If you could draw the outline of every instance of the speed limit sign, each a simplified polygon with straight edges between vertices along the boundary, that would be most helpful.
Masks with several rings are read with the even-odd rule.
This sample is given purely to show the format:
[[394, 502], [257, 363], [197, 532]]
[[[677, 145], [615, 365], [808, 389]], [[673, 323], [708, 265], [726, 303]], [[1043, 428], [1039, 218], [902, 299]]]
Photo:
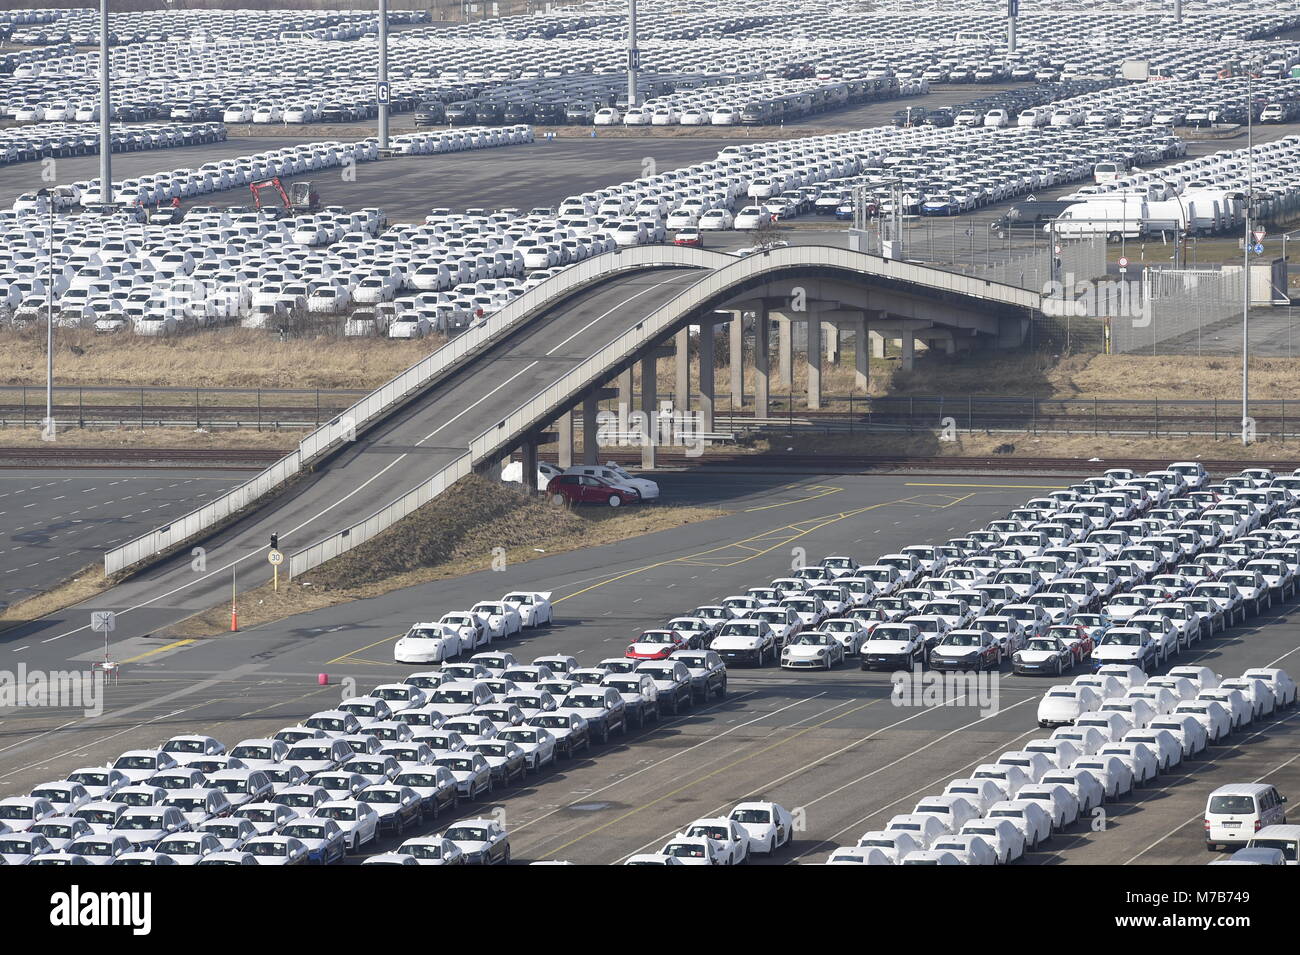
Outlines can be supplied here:
[[1120, 257], [1118, 261], [1118, 265], [1122, 268], [1127, 266], [1129, 264], [1129, 260], [1125, 257]]
[[272, 566], [277, 566], [283, 563], [284, 557], [283, 553], [278, 550], [270, 550], [268, 553], [268, 561]]

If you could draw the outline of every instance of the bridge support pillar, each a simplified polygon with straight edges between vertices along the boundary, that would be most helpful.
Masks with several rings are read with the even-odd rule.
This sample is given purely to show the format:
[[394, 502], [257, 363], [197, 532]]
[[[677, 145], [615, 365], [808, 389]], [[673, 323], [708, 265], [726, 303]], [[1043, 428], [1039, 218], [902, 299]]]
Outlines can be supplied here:
[[836, 322], [825, 322], [823, 328], [827, 362], [833, 366], [839, 367], [841, 353], [841, 328]]
[[[618, 419], [617, 424], [620, 444], [624, 443], [630, 427], [630, 414], [632, 410], [633, 396], [633, 370], [630, 366], [618, 374], [617, 378], [618, 402]], [[597, 463], [593, 461], [589, 463]]]
[[905, 328], [901, 334], [901, 358], [900, 367], [903, 372], [910, 372], [914, 370], [915, 347], [915, 338], [913, 332], [909, 329]]
[[641, 409], [643, 413], [642, 456], [642, 469], [653, 469], [656, 465], [656, 430], [652, 424], [656, 419], [655, 415], [657, 400], [657, 356], [653, 353], [641, 360]]
[[766, 304], [760, 303], [756, 309], [755, 330], [755, 385], [754, 389], [755, 399], [754, 414], [756, 418], [763, 419], [769, 417], [770, 318]]
[[872, 357], [883, 359], [885, 356], [886, 338], [881, 334], [876, 332], [870, 332], [869, 334]]
[[856, 382], [857, 389], [865, 393], [869, 391], [870, 385], [870, 349], [867, 317], [864, 317], [858, 320], [855, 327], [855, 341], [854, 345]]
[[715, 336], [717, 327], [715, 323], [707, 319], [699, 325], [699, 430], [712, 433], [714, 426], [715, 382]]
[[582, 404], [583, 440], [582, 455], [582, 464], [593, 465], [598, 463], [599, 448], [598, 443], [598, 395], [592, 392], [584, 395]]
[[538, 449], [537, 438], [534, 433], [530, 433], [525, 438], [521, 446], [522, 476], [523, 486], [529, 494], [536, 494], [538, 490]]
[[777, 378], [778, 384], [787, 388], [793, 394], [793, 324], [788, 317], [780, 316], [778, 320], [778, 373]]
[[574, 450], [574, 420], [573, 409], [568, 409], [557, 420], [558, 435], [557, 450], [558, 466], [563, 469], [573, 466]]
[[[813, 317], [806, 322], [807, 334], [806, 360], [807, 364], [807, 406], [810, 411], [820, 410], [821, 404], [821, 377], [823, 354], [823, 324], [820, 319]], [[791, 388], [791, 399], [793, 403], [793, 388]]]
[[732, 408], [743, 408], [745, 398], [744, 389], [744, 373], [743, 356], [744, 336], [743, 311], [738, 309], [731, 312], [729, 350], [731, 400]]
[[675, 334], [675, 378], [674, 405], [677, 410], [685, 411], [690, 409], [690, 369], [689, 354], [690, 332], [689, 326], [685, 326]]

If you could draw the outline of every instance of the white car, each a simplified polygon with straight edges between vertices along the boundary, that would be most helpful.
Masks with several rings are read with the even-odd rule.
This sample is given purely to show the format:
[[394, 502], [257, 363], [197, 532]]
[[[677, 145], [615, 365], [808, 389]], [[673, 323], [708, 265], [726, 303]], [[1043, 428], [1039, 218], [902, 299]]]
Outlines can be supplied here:
[[990, 838], [972, 834], [965, 835], [949, 835], [936, 840], [932, 851], [943, 851], [954, 855], [960, 864], [969, 865], [997, 865], [1000, 861]]
[[885, 854], [892, 864], [897, 864], [909, 854], [919, 851], [923, 848], [913, 833], [899, 829], [893, 830], [875, 830], [864, 833], [857, 841], [856, 849], [876, 849]]
[[728, 818], [742, 829], [749, 838], [749, 853], [769, 855], [779, 848], [789, 844], [793, 833], [793, 817], [788, 811], [775, 802], [754, 801], [740, 803], [729, 813]]
[[1104, 802], [1106, 795], [1103, 785], [1093, 773], [1085, 769], [1064, 768], [1051, 771], [1045, 775], [1037, 786], [1058, 786], [1063, 788], [1073, 796], [1077, 804], [1079, 816], [1087, 816]]
[[702, 838], [713, 840], [722, 846], [726, 854], [726, 865], [738, 865], [748, 860], [749, 852], [749, 835], [734, 821], [724, 817], [700, 818], [690, 823], [678, 834], [679, 838], [695, 839]]
[[1045, 727], [1069, 725], [1082, 715], [1099, 709], [1102, 701], [1101, 696], [1090, 687], [1061, 685], [1053, 687], [1046, 692], [1039, 702], [1037, 717], [1039, 726]]
[[1018, 860], [1024, 856], [1026, 844], [1024, 831], [1010, 819], [990, 817], [986, 817], [966, 823], [959, 832], [959, 836], [978, 836], [988, 842], [1000, 863], [1005, 864]]
[[394, 648], [394, 662], [416, 664], [440, 663], [457, 656], [462, 650], [460, 631], [464, 629], [433, 622], [415, 623], [407, 633], [398, 640]]
[[313, 816], [332, 819], [343, 832], [345, 845], [348, 852], [355, 852], [367, 845], [372, 845], [377, 841], [380, 819], [379, 814], [365, 801], [353, 799], [344, 799], [325, 802], [311, 810]]
[[501, 598], [501, 602], [511, 608], [520, 616], [523, 627], [530, 628], [553, 623], [553, 608], [550, 600], [551, 592], [512, 591]]
[[1027, 848], [1030, 852], [1052, 837], [1052, 815], [1038, 800], [1017, 798], [996, 803], [992, 806], [986, 816], [988, 820], [1007, 819], [1024, 834]]
[[499, 601], [484, 601], [471, 607], [470, 613], [484, 620], [489, 636], [489, 642], [494, 639], [503, 639], [515, 634], [521, 633], [523, 624], [521, 615], [513, 606]]
[[436, 623], [454, 628], [461, 641], [460, 648], [461, 652], [475, 649], [480, 646], [490, 643], [491, 637], [485, 620], [472, 612], [454, 611], [443, 615]]

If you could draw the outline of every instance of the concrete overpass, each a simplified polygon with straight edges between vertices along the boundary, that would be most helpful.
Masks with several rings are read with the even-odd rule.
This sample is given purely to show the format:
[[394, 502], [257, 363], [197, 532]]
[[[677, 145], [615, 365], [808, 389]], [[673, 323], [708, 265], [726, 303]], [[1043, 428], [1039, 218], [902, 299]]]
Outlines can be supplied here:
[[[756, 410], [765, 412], [771, 376], [793, 368], [795, 329], [802, 329], [817, 355], [825, 342], [845, 334], [900, 339], [905, 359], [915, 339], [945, 348], [1018, 346], [1041, 303], [1039, 294], [971, 277], [842, 249], [811, 246], [784, 247], [742, 258], [709, 251], [662, 246], [628, 249], [590, 259], [548, 280], [306, 437], [292, 454], [237, 490], [106, 555], [106, 570], [126, 577], [93, 607], [119, 611], [117, 637], [150, 631], [222, 600], [235, 587], [242, 592], [269, 579], [266, 552], [273, 532], [290, 556], [290, 573], [297, 574], [371, 537], [473, 469], [487, 470], [518, 448], [531, 458], [541, 432], [567, 423], [571, 436], [574, 409], [591, 410], [611, 386], [631, 404], [631, 370], [639, 365], [651, 387], [640, 389], [643, 410], [656, 405], [652, 361], [676, 349], [678, 369], [686, 368], [684, 344], [690, 327], [729, 322], [733, 340], [753, 339]], [[35, 621], [12, 634], [95, 641], [79, 608], [54, 620]], [[714, 387], [711, 356], [705, 355], [700, 414], [707, 419]], [[598, 449], [594, 413], [583, 415], [585, 456], [593, 461]], [[808, 376], [809, 399], [819, 401], [819, 375]]]

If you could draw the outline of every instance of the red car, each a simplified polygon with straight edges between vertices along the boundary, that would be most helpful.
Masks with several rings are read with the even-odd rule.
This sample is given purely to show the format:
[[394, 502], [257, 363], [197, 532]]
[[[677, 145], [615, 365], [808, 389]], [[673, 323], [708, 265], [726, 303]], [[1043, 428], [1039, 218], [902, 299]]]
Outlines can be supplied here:
[[1094, 640], [1086, 627], [1076, 624], [1056, 624], [1048, 628], [1047, 635], [1058, 638], [1070, 649], [1076, 663], [1081, 663], [1091, 658], [1094, 647]]
[[680, 246], [685, 246], [702, 248], [704, 244], [702, 233], [695, 229], [688, 229], [677, 232], [673, 240], [673, 244]]
[[669, 658], [673, 653], [690, 648], [688, 641], [674, 630], [650, 630], [644, 632], [636, 641], [629, 645], [625, 653], [626, 658], [641, 660], [661, 660]]
[[603, 504], [612, 507], [636, 503], [640, 500], [639, 494], [633, 490], [619, 487], [602, 478], [588, 475], [562, 474], [553, 478], [547, 486], [547, 492], [555, 503], [579, 504], [584, 503]]

